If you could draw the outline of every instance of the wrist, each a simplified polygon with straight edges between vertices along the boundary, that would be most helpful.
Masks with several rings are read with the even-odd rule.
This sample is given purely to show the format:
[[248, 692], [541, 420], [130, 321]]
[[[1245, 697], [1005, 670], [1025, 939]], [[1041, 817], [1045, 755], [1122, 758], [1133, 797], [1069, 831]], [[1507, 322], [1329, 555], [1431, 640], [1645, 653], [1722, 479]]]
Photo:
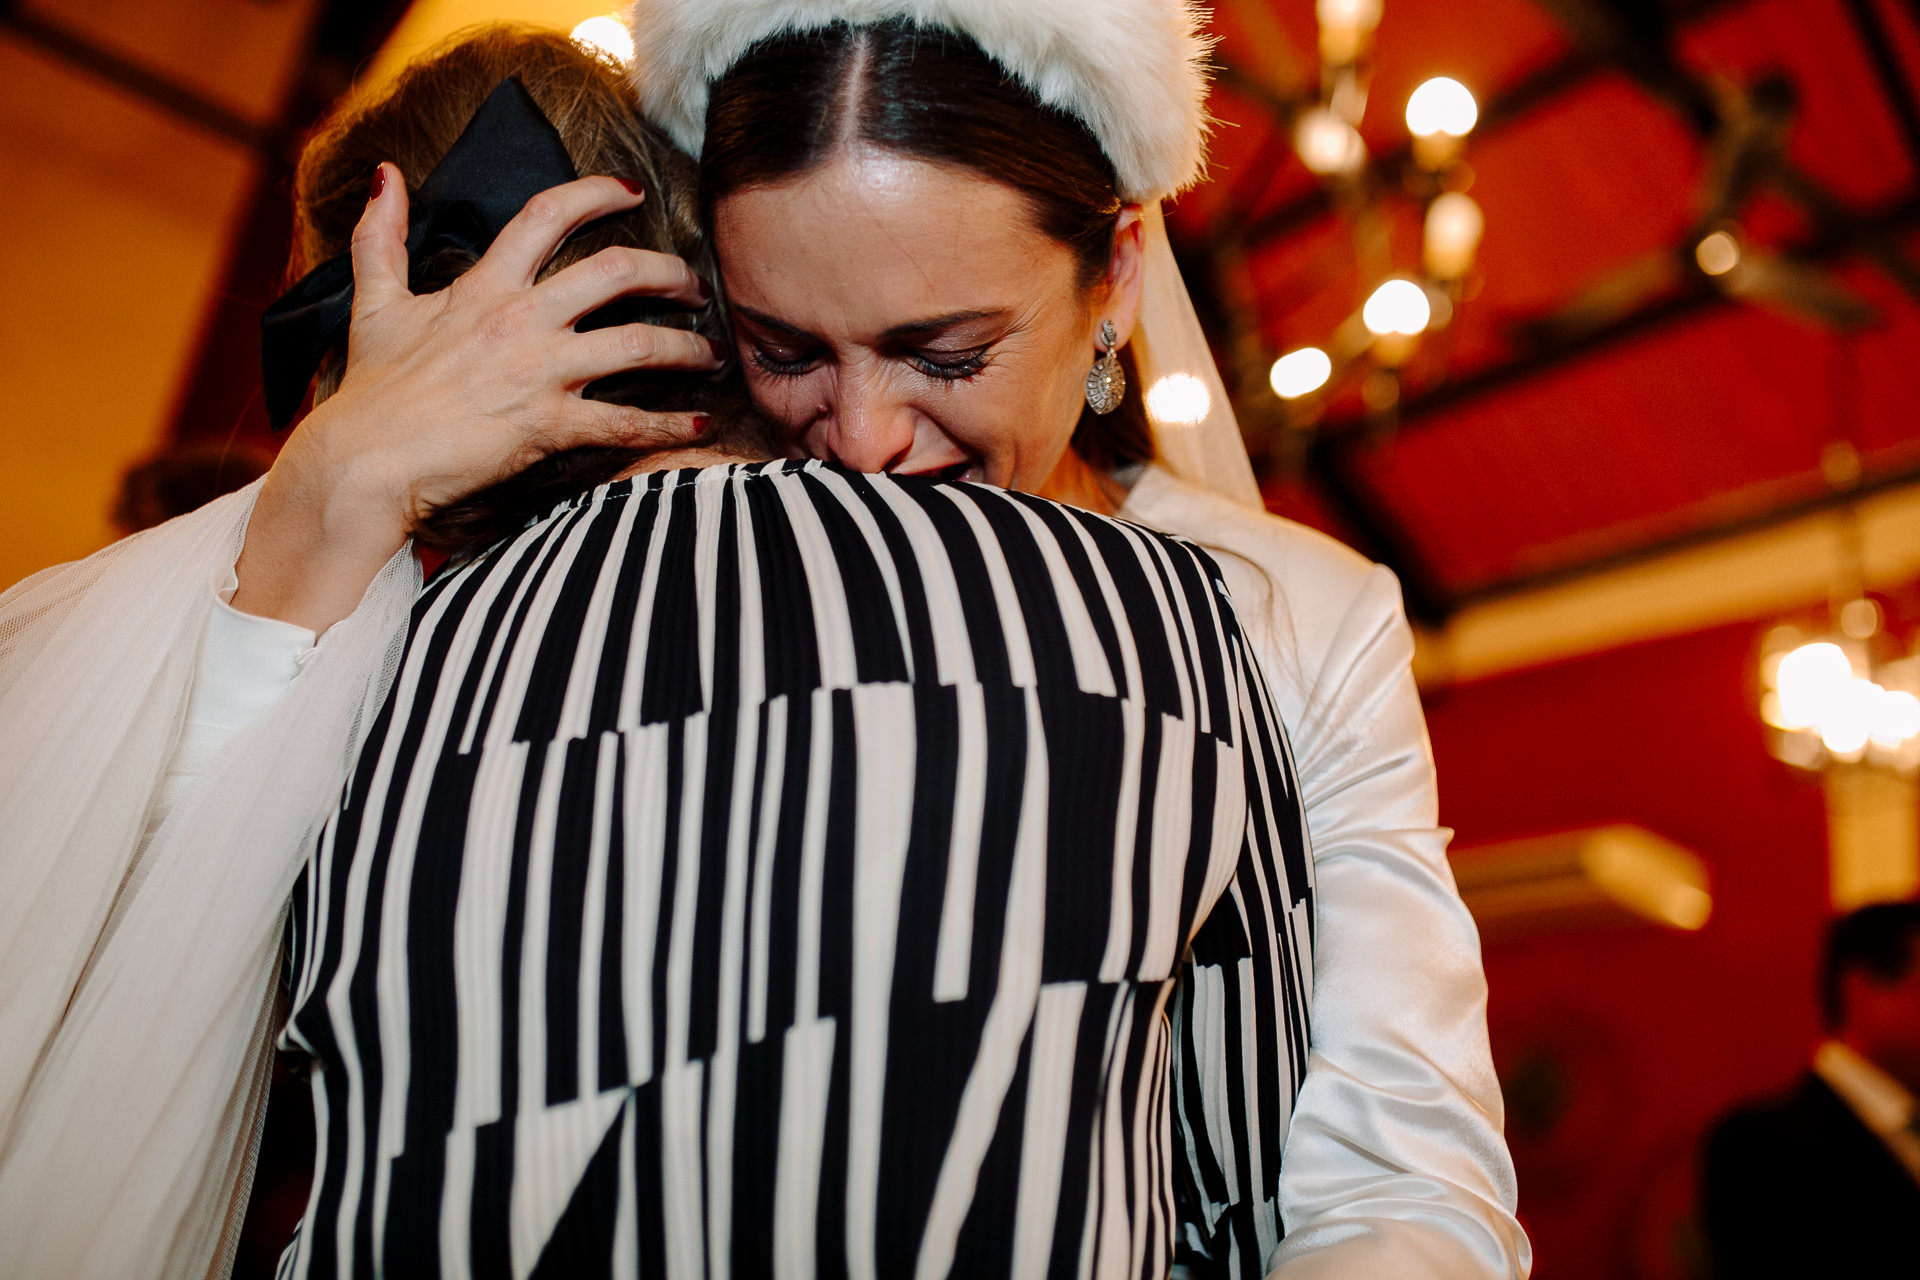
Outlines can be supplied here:
[[355, 482], [348, 468], [327, 468], [296, 438], [276, 462], [256, 502], [235, 572], [239, 584], [230, 603], [241, 612], [296, 624], [319, 634], [354, 610], [375, 575], [407, 541], [407, 531], [391, 504], [382, 500], [377, 488]]

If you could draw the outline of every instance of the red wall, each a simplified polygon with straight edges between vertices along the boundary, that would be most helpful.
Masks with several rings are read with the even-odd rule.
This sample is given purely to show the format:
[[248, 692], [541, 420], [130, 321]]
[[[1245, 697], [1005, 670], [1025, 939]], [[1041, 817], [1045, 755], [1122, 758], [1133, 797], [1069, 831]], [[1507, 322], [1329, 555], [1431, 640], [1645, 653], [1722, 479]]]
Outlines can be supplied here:
[[1521, 1214], [1534, 1240], [1540, 1280], [1700, 1275], [1697, 1238], [1689, 1231], [1694, 1147], [1704, 1126], [1732, 1101], [1783, 1086], [1799, 1071], [1818, 1033], [1813, 972], [1826, 911], [1825, 819], [1819, 786], [1794, 776], [1767, 755], [1752, 690], [1760, 625], [1742, 623], [1506, 676], [1434, 695], [1427, 707], [1440, 772], [1442, 820], [1457, 829], [1456, 846], [1611, 822], [1635, 822], [1692, 848], [1710, 863], [1715, 909], [1708, 926], [1694, 935], [1647, 927], [1551, 935], [1490, 944], [1486, 955], [1494, 1052], [1509, 1094], [1509, 1132], [1520, 1174]]

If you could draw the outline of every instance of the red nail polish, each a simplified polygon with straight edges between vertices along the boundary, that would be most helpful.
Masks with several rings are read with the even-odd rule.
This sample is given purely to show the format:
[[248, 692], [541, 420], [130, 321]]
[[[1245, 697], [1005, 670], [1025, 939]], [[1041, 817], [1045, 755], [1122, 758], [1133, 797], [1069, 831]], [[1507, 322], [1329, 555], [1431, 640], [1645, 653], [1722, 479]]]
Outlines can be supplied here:
[[373, 177], [369, 197], [370, 201], [378, 199], [383, 192], [387, 181], [384, 166], [378, 166]]
[[708, 337], [707, 340], [715, 360], [724, 363], [728, 357], [728, 350], [725, 344], [718, 338]]
[[705, 414], [695, 414], [692, 424], [695, 435], [705, 435], [711, 428], [712, 420], [710, 416]]
[[645, 194], [644, 186], [639, 180], [621, 177], [615, 179], [632, 194], [641, 195]]

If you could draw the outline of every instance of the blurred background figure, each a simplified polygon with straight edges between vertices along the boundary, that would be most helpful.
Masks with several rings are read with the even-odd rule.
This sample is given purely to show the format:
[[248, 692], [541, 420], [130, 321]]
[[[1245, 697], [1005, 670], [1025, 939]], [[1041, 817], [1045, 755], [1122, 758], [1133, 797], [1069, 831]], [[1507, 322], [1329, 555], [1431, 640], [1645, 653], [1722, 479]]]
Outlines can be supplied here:
[[152, 527], [197, 508], [219, 496], [236, 491], [263, 475], [273, 462], [270, 454], [248, 446], [229, 447], [211, 444], [186, 444], [167, 448], [128, 469], [121, 485], [112, 516], [116, 531], [121, 537]]
[[1731, 1113], [1710, 1132], [1704, 1159], [1702, 1211], [1715, 1277], [1894, 1276], [1920, 1273], [1920, 1047], [1920, 901], [1872, 905], [1838, 919], [1828, 932], [1820, 978], [1827, 1038], [1816, 1048], [1810, 1069], [1789, 1096]]

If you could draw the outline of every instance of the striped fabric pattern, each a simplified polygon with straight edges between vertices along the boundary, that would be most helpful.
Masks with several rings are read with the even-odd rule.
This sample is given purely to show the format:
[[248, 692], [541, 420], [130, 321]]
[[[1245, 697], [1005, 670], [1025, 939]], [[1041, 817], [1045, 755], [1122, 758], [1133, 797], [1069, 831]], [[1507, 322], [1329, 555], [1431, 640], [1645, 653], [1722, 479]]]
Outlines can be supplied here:
[[778, 462], [653, 474], [600, 487], [428, 585], [391, 695], [294, 896], [291, 1014], [281, 1046], [311, 1059], [319, 1138], [315, 1187], [283, 1276], [1073, 1276], [1256, 1275], [1282, 1233], [1274, 1196], [1289, 1114], [1307, 1058], [1312, 908], [1308, 846], [1285, 736], [1211, 560], [1189, 544], [1024, 495]]

